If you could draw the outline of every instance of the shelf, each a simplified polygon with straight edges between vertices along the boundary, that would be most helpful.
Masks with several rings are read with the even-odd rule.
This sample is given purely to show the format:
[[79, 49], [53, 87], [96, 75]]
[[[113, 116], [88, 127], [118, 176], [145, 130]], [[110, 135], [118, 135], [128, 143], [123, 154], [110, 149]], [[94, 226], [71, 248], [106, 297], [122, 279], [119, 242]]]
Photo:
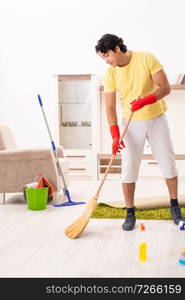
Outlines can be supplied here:
[[70, 80], [90, 80], [91, 78], [91, 74], [61, 74], [63, 75], [58, 75], [58, 81], [62, 81], [67, 80], [67, 81]]
[[[86, 101], [82, 102], [84, 101], [81, 102], [66, 102], [62, 101], [64, 102], [58, 102], [61, 104], [65, 104], [70, 105], [68, 104], [72, 105], [70, 104], [76, 104], [74, 105], [78, 104], [76, 105], [80, 104], [84, 104], [82, 105], [87, 104], [91, 104], [90, 100]], [[89, 101], [89, 102], [88, 103], [88, 101]]]
[[178, 85], [176, 84], [172, 84], [174, 85], [170, 85], [172, 90], [185, 90], [185, 84]]
[[[87, 121], [81, 122], [73, 121], [75, 122], [71, 121], [72, 122], [64, 121], [66, 122], [61, 122], [61, 126], [64, 127], [76, 127], [74, 128], [79, 127], [91, 127], [91, 122]], [[82, 125], [83, 124], [85, 125]]]
[[[99, 153], [98, 152], [97, 157], [98, 160], [103, 159], [108, 159], [110, 160], [112, 155], [111, 154], [103, 153]], [[143, 154], [142, 159], [147, 160], [154, 160], [154, 158], [152, 154]], [[176, 154], [175, 157], [176, 160], [185, 160], [185, 154]], [[120, 160], [121, 158], [121, 154], [117, 154], [117, 157], [116, 155], [115, 160]]]
[[[97, 178], [100, 179], [105, 173], [109, 164], [112, 154], [102, 153], [98, 153], [97, 156]], [[109, 171], [109, 177], [113, 175], [117, 175], [121, 174], [122, 164], [121, 158], [121, 154], [117, 154], [117, 155], [113, 161]], [[143, 154], [142, 159], [143, 161], [147, 160], [151, 160], [148, 162], [147, 163], [147, 168], [151, 165], [157, 165], [158, 167], [158, 163], [155, 160], [152, 154]], [[181, 161], [185, 160], [185, 154], [176, 154], [175, 156], [176, 160]]]
[[[185, 84], [178, 85], [176, 84], [171, 84], [170, 86], [172, 90], [185, 90]], [[103, 91], [104, 89], [103, 85], [100, 86], [100, 91]]]

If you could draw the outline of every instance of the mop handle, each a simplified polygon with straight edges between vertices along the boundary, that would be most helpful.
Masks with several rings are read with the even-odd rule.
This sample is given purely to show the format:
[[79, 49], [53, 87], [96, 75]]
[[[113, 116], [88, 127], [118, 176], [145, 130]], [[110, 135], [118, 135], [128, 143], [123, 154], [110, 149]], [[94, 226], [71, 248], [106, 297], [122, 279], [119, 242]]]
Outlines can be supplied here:
[[48, 131], [52, 147], [56, 160], [58, 168], [58, 170], [62, 178], [66, 194], [67, 194], [68, 190], [67, 192], [67, 187], [63, 174], [60, 164], [57, 154], [55, 144], [53, 140], [49, 126], [47, 120], [44, 110], [42, 101], [40, 96], [38, 93], [38, 98], [39, 102], [44, 118]]
[[53, 150], [56, 151], [55, 143], [54, 143], [51, 133], [48, 123], [46, 117], [44, 110], [42, 101], [40, 96], [38, 93], [38, 97], [39, 103], [41, 107], [43, 114], [44, 118], [48, 131], [49, 135]]

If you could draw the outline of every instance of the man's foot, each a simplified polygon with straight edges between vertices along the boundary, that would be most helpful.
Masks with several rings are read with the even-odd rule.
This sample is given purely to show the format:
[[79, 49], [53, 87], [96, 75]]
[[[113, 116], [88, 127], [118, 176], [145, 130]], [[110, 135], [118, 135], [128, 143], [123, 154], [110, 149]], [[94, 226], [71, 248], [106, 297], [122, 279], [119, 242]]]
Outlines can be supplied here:
[[175, 206], [171, 206], [170, 208], [170, 212], [173, 220], [176, 225], [178, 225], [180, 221], [184, 221], [184, 220], [181, 213], [180, 207], [177, 205]]
[[122, 224], [122, 228], [127, 231], [132, 230], [133, 230], [135, 225], [136, 219], [134, 214], [132, 213], [128, 213], [124, 223]]

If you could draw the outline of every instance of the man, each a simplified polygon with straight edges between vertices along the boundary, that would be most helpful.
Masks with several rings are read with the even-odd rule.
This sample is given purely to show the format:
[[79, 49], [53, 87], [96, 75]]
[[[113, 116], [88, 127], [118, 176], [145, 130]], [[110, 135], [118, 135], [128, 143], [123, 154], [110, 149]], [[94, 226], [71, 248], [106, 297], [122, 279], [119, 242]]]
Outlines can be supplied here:
[[[129, 51], [124, 43], [122, 39], [112, 34], [105, 34], [100, 39], [95, 47], [96, 53], [110, 65], [105, 74], [104, 81], [104, 93], [105, 97], [107, 118], [110, 126], [110, 130], [113, 141], [112, 146], [112, 153], [115, 154], [123, 148], [122, 181], [123, 189], [127, 210], [127, 215], [122, 226], [123, 230], [133, 230], [136, 220], [134, 206], [134, 200], [135, 184], [137, 180], [141, 160], [144, 148], [145, 140], [147, 139], [151, 147], [153, 154], [159, 165], [167, 185], [170, 197], [170, 212], [174, 222], [176, 224], [183, 220], [178, 202], [178, 197], [177, 192], [178, 186], [178, 182], [174, 152], [170, 136], [168, 124], [165, 113], [167, 107], [163, 98], [170, 93], [170, 86], [166, 75], [161, 64], [153, 54], [147, 52]], [[121, 103], [123, 110], [123, 126], [133, 110], [134, 113], [123, 142], [119, 145], [120, 132], [117, 124], [116, 105], [116, 91], [119, 91], [121, 95]]]

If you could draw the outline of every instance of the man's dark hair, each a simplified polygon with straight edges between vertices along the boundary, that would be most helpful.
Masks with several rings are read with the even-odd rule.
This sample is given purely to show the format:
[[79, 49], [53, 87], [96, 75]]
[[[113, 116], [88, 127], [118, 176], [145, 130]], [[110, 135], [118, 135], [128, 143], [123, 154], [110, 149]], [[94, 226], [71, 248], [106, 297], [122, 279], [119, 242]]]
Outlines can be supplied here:
[[119, 46], [120, 50], [125, 53], [126, 51], [127, 53], [127, 48], [125, 44], [124, 46], [123, 39], [118, 37], [118, 36], [111, 34], [105, 34], [99, 39], [96, 46], [95, 47], [96, 52], [100, 52], [105, 54], [106, 53], [110, 50], [114, 51], [115, 53], [115, 47], [118, 46]]

